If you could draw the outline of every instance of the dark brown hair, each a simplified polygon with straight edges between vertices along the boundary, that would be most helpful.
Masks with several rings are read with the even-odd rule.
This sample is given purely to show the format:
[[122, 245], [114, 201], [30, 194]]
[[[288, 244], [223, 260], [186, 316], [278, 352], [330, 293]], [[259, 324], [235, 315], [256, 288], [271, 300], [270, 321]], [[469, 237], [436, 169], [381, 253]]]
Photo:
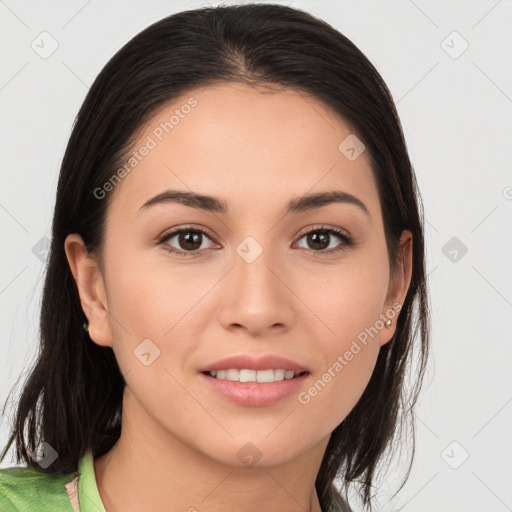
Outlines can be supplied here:
[[[93, 344], [81, 325], [86, 320], [63, 248], [67, 234], [80, 233], [90, 251], [101, 249], [109, 197], [100, 201], [93, 192], [113, 175], [142, 125], [163, 105], [192, 89], [221, 82], [238, 82], [294, 88], [321, 100], [348, 123], [367, 148], [379, 193], [391, 271], [395, 269], [401, 232], [408, 228], [413, 234], [413, 277], [392, 340], [381, 348], [373, 375], [356, 406], [332, 433], [315, 484], [322, 508], [327, 511], [334, 477], [340, 477], [346, 492], [354, 483], [366, 507], [371, 508], [377, 466], [406, 423], [414, 429], [412, 411], [423, 379], [429, 346], [429, 316], [425, 268], [422, 210], [414, 172], [408, 155], [401, 126], [391, 94], [374, 66], [350, 40], [325, 22], [301, 10], [268, 3], [212, 7], [181, 12], [158, 21], [139, 33], [115, 54], [96, 78], [77, 116], [61, 166], [52, 229], [51, 248], [46, 270], [40, 321], [40, 352], [22, 391], [11, 435], [1, 461], [15, 439], [17, 460], [35, 468], [38, 464], [33, 454], [41, 441], [49, 443], [59, 454], [47, 472], [76, 472], [79, 460], [89, 448], [97, 458], [107, 452], [119, 438], [124, 381], [111, 348]], [[414, 355], [413, 386], [404, 387], [404, 380]]]

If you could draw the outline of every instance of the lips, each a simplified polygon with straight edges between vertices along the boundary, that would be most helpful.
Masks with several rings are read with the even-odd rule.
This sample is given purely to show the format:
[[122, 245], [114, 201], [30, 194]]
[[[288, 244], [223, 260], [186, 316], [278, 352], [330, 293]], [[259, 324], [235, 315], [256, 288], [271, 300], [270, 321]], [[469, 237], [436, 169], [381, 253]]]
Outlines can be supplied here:
[[198, 370], [203, 373], [213, 371], [235, 369], [265, 370], [272, 369], [283, 369], [286, 371], [292, 371], [297, 374], [308, 372], [308, 369], [298, 363], [284, 357], [272, 354], [256, 356], [248, 354], [240, 354], [227, 357], [207, 365]]
[[248, 407], [262, 407], [276, 405], [285, 400], [297, 395], [306, 384], [307, 380], [311, 377], [307, 372], [291, 379], [266, 383], [252, 382], [237, 382], [226, 380], [221, 380], [212, 377], [204, 373], [199, 374], [199, 377], [202, 381], [214, 394], [222, 399], [241, 406]]

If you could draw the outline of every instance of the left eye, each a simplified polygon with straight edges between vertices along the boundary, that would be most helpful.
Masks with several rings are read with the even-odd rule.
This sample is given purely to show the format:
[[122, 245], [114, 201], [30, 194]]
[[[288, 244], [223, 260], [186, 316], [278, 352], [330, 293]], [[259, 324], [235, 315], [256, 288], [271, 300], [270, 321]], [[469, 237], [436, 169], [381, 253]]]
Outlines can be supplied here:
[[[309, 249], [313, 247], [313, 252], [326, 252], [331, 253], [345, 248], [351, 245], [351, 239], [348, 234], [340, 230], [329, 228], [317, 228], [302, 235], [301, 240], [306, 238], [306, 243], [310, 246], [301, 248]], [[334, 242], [333, 236], [342, 242], [331, 246], [331, 242]]]

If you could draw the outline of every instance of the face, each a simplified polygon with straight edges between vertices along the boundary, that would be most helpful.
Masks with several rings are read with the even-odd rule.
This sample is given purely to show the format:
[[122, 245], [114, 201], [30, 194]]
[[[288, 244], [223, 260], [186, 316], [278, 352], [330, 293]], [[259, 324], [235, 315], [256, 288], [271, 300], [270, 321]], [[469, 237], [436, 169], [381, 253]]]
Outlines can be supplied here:
[[[99, 345], [112, 346], [127, 384], [126, 391], [163, 433], [216, 460], [233, 465], [241, 465], [240, 450], [250, 442], [258, 449], [261, 465], [284, 462], [325, 441], [355, 405], [369, 381], [381, 346], [391, 338], [410, 277], [406, 266], [401, 279], [391, 279], [378, 192], [365, 150], [354, 160], [354, 152], [340, 143], [353, 133], [351, 128], [320, 101], [293, 90], [275, 91], [232, 83], [191, 91], [160, 110], [145, 126], [132, 150], [137, 152], [111, 193], [100, 270], [95, 271], [94, 260], [74, 259], [72, 245], [80, 239], [68, 238], [66, 248], [75, 278], [84, 281], [79, 293], [90, 324], [90, 337]], [[240, 402], [220, 394], [201, 371], [224, 357], [247, 354], [251, 356], [278, 355], [308, 370], [291, 392], [272, 403]], [[198, 200], [172, 200], [163, 194], [171, 190], [217, 198], [203, 203]], [[300, 197], [337, 191], [337, 200], [296, 203]], [[391, 327], [383, 325], [387, 317], [393, 320]]]

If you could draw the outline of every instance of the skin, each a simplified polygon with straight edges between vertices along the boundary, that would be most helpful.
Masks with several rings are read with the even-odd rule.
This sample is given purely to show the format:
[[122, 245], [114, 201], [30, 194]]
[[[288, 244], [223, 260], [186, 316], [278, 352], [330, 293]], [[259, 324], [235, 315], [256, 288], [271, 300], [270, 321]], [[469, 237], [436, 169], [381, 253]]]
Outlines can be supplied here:
[[[124, 395], [121, 438], [107, 454], [93, 461], [100, 495], [107, 511], [251, 511], [258, 510], [321, 511], [314, 485], [331, 432], [353, 408], [368, 383], [380, 348], [391, 339], [397, 322], [380, 330], [308, 404], [300, 404], [295, 394], [269, 407], [250, 407], [231, 403], [213, 393], [197, 373], [205, 365], [232, 354], [278, 354], [304, 365], [311, 374], [301, 390], [307, 390], [351, 345], [358, 335], [398, 303], [402, 305], [410, 282], [412, 239], [409, 231], [403, 231], [397, 274], [390, 275], [379, 196], [366, 152], [351, 162], [337, 148], [352, 131], [349, 125], [320, 101], [288, 88], [275, 92], [234, 82], [194, 90], [160, 109], [145, 126], [133, 148], [139, 148], [159, 123], [166, 120], [192, 96], [199, 102], [114, 189], [107, 215], [105, 241], [101, 254], [86, 254], [80, 236], [74, 233], [66, 238], [65, 249], [89, 325], [90, 338], [100, 346], [112, 346], [127, 384]], [[147, 200], [170, 188], [211, 195], [227, 201], [229, 214], [211, 213], [173, 202], [140, 209]], [[334, 203], [312, 211], [281, 215], [286, 202], [304, 194], [339, 189], [356, 196], [366, 205], [369, 215], [353, 204]], [[335, 253], [322, 252], [303, 234], [323, 226], [347, 230], [357, 244]], [[199, 238], [194, 255], [185, 257], [167, 252], [164, 247], [191, 251], [177, 236], [159, 245], [155, 240], [173, 228], [190, 225], [205, 230], [212, 236]], [[256, 260], [248, 264], [235, 250], [249, 234], [264, 250]], [[161, 352], [149, 366], [143, 365], [133, 352], [148, 337]], [[244, 465], [236, 454], [250, 441], [262, 455], [254, 466]], [[331, 234], [328, 250], [345, 243]]]

